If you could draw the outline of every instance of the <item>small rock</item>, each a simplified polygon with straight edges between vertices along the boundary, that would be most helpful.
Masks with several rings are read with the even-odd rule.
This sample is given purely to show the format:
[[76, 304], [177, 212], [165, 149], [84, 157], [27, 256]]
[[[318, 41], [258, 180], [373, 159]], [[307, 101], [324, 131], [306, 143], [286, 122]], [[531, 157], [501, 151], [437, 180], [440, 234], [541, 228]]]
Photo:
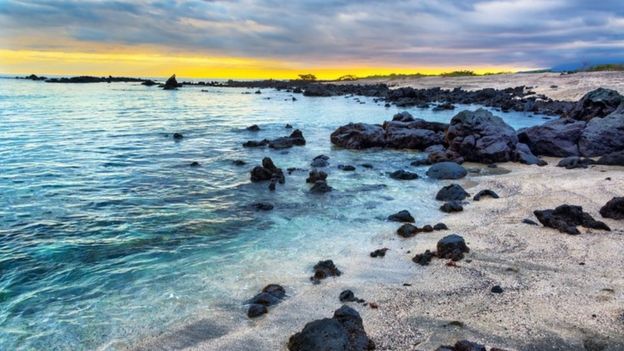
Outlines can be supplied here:
[[286, 124], [285, 127], [287, 129], [291, 129], [294, 127], [290, 124]]
[[251, 205], [258, 211], [268, 211], [273, 210], [274, 206], [273, 204], [266, 202], [258, 202]]
[[342, 170], [343, 171], [354, 171], [357, 169], [354, 166], [350, 165], [338, 165], [338, 169]]
[[313, 281], [317, 282], [328, 277], [336, 276], [340, 276], [342, 273], [335, 265], [332, 260], [323, 260], [325, 261], [320, 261], [313, 267], [314, 271], [314, 275], [310, 279]]
[[310, 189], [310, 193], [319, 194], [330, 192], [334, 189], [333, 188], [327, 184], [327, 182], [323, 180], [319, 180], [314, 183], [314, 184]]
[[260, 127], [258, 125], [254, 124], [255, 125], [248, 126], [246, 129], [246, 130], [255, 132], [260, 131]]
[[459, 212], [463, 211], [463, 207], [460, 201], [450, 201], [443, 204], [439, 209], [443, 212], [450, 213], [455, 212]]
[[467, 246], [463, 238], [456, 234], [451, 234], [439, 240], [437, 244], [437, 256], [441, 258], [450, 259], [454, 261], [460, 260], [464, 257], [463, 253], [467, 253], [471, 250]]
[[247, 316], [250, 318], [256, 318], [267, 313], [268, 313], [268, 309], [265, 305], [257, 304], [251, 304], [248, 309]]
[[318, 155], [320, 156], [316, 156], [311, 163], [311, 166], [314, 167], [320, 168], [323, 167], [327, 167], [329, 164], [328, 159], [329, 161], [329, 157], [325, 155]]
[[200, 165], [200, 163], [196, 161], [194, 161], [189, 165], [192, 167], [199, 167]]
[[497, 199], [500, 197], [494, 191], [487, 189], [486, 189], [478, 192], [473, 198], [474, 201], [480, 201], [480, 200], [482, 197], [487, 196], [491, 197], [495, 199]]
[[237, 159], [239, 160], [233, 160], [232, 163], [237, 166], [242, 166], [248, 164], [243, 160]]
[[501, 286], [497, 285], [496, 285], [491, 288], [491, 292], [494, 293], [498, 294], [503, 293], [503, 290]]
[[437, 231], [438, 230], [446, 230], [450, 229], [445, 225], [447, 224], [441, 223], [436, 223], [438, 224], [434, 225], [433, 229]]
[[436, 200], [441, 201], [460, 201], [466, 199], [470, 194], [465, 191], [460, 185], [456, 184], [451, 184], [446, 186], [439, 190], [439, 191], [436, 195]]
[[325, 172], [317, 170], [314, 170], [310, 171], [309, 176], [306, 180], [306, 183], [315, 183], [318, 181], [326, 181], [327, 176], [329, 176]]
[[534, 221], [530, 219], [524, 219], [523, 218], [522, 223], [526, 224], [533, 225], [537, 226], [538, 224]]
[[415, 220], [409, 212], [410, 211], [404, 210], [402, 210], [398, 212], [387, 217], [389, 221], [402, 222], [413, 223], [416, 221]]
[[177, 133], [173, 133], [173, 139], [177, 141], [182, 140], [184, 138], [183, 134], [179, 133], [175, 132]]
[[425, 232], [432, 232], [434, 230], [432, 226], [430, 225], [426, 225], [422, 227], [422, 231]]
[[365, 164], [361, 164], [361, 167], [369, 169], [373, 169], [373, 165], [368, 163], [363, 163]]
[[415, 226], [411, 224], [403, 224], [402, 226], [397, 229], [397, 234], [402, 237], [407, 238], [415, 236], [416, 234], [420, 232], [420, 229]]
[[377, 257], [385, 257], [386, 252], [390, 249], [386, 248], [383, 248], [381, 249], [377, 249], [374, 251], [370, 253], [370, 256], [374, 258]]
[[424, 266], [429, 265], [429, 264], [434, 256], [435, 258], [435, 253], [433, 253], [429, 250], [426, 250], [424, 253], [415, 255], [412, 259], [412, 261], [420, 265]]
[[351, 290], [345, 290], [340, 293], [339, 298], [340, 302], [352, 302], [357, 300], [354, 294]]

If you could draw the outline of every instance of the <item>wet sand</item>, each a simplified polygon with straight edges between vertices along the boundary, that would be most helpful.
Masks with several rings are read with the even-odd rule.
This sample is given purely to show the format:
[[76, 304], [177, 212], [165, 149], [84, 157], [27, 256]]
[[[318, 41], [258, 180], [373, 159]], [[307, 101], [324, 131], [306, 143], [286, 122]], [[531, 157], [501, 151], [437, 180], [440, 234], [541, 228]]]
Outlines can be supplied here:
[[[331, 316], [340, 305], [338, 295], [344, 289], [352, 289], [358, 297], [380, 304], [378, 310], [350, 302], [361, 314], [367, 333], [376, 342], [378, 350], [433, 350], [442, 344], [451, 344], [460, 339], [466, 339], [509, 350], [624, 350], [624, 275], [622, 271], [622, 258], [624, 254], [624, 222], [601, 218], [598, 211], [611, 197], [624, 195], [624, 172], [621, 167], [595, 166], [588, 169], [568, 170], [554, 166], [558, 160], [546, 158], [550, 165], [541, 167], [508, 163], [498, 166], [512, 171], [506, 174], [469, 176], [457, 182], [472, 194], [483, 189], [492, 189], [500, 195], [500, 199], [486, 198], [466, 205], [463, 212], [448, 215], [443, 219], [451, 230], [418, 234], [415, 238], [401, 239], [392, 230], [376, 234], [371, 241], [355, 242], [339, 257], [331, 257], [344, 274], [340, 277], [327, 279], [319, 285], [310, 285], [300, 291], [293, 291], [286, 286], [289, 297], [263, 317], [248, 321], [241, 327], [240, 321], [245, 318], [243, 308], [239, 320], [210, 316], [135, 346], [133, 350], [285, 350], [288, 338], [310, 321]], [[582, 235], [571, 236], [552, 229], [520, 223], [525, 217], [534, 219], [533, 210], [552, 208], [564, 203], [580, 205], [595, 218], [607, 222], [612, 232], [581, 229]], [[417, 266], [410, 258], [427, 249], [434, 250], [437, 240], [451, 233], [458, 233], [465, 238], [472, 251], [455, 267], [446, 266], [446, 260], [433, 260], [429, 266]], [[382, 246], [390, 248], [385, 258], [370, 258], [367, 253]], [[499, 284], [505, 291], [501, 294], [490, 293], [490, 288]], [[482, 165], [465, 164], [466, 167], [493, 172]]]
[[[602, 87], [616, 90], [624, 95], [624, 72], [583, 72], [563, 75], [559, 73], [522, 73], [467, 77], [433, 77], [386, 79], [363, 79], [355, 82], [359, 84], [367, 84], [384, 83], [393, 88], [403, 87], [424, 88], [440, 87], [444, 89], [452, 89], [458, 87], [468, 90], [475, 90], [487, 88], [503, 89], [508, 87], [525, 86], [532, 87], [532, 90], [539, 94], [543, 94], [553, 99], [560, 100], [576, 101], [589, 91]], [[346, 82], [343, 84], [353, 84], [354, 82]]]

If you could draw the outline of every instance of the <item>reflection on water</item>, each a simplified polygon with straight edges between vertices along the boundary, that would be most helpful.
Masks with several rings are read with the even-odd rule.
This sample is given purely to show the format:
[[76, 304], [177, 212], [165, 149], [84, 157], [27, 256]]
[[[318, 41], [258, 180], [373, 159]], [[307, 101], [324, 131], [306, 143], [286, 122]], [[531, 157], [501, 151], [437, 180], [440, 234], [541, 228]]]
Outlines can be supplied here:
[[[418, 225], [434, 222], [440, 216], [432, 199], [438, 185], [426, 179], [404, 183], [388, 178], [385, 173], [408, 166], [419, 153], [395, 151], [350, 151], [331, 148], [328, 135], [338, 126], [353, 121], [380, 123], [400, 110], [384, 107], [364, 97], [365, 105], [343, 97], [290, 99], [291, 94], [266, 90], [261, 95], [241, 93], [242, 89], [209, 88], [207, 93], [191, 87], [172, 92], [133, 84], [52, 84], [4, 79], [0, 80], [0, 322], [0, 344], [5, 349], [86, 349], [156, 333], [173, 324], [198, 316], [209, 317], [200, 325], [210, 325], [210, 313], [229, 311], [235, 319], [242, 315], [240, 303], [267, 282], [279, 282], [293, 288], [305, 283], [311, 266], [317, 259], [336, 257], [344, 247], [369, 240], [375, 233], [391, 228], [383, 220], [388, 214], [406, 208], [417, 214]], [[267, 155], [280, 167], [308, 168], [311, 158], [322, 153], [330, 156], [329, 181], [336, 191], [321, 197], [307, 194], [306, 171], [293, 172], [274, 194], [268, 191], [266, 184], [249, 184], [249, 170]], [[286, 122], [302, 130], [309, 144], [284, 151], [241, 148], [242, 141], [287, 135]], [[503, 116], [515, 129], [543, 122], [541, 118], [512, 112]], [[413, 109], [412, 115], [430, 120], [448, 121], [455, 112]], [[248, 205], [259, 200], [275, 203], [273, 212], [254, 212]], [[373, 170], [358, 166], [355, 172], [342, 172], [335, 167], [339, 164], [359, 165], [373, 163]], [[254, 133], [243, 129], [250, 124], [260, 124], [262, 131]], [[176, 143], [171, 133], [183, 133], [184, 139]], [[238, 158], [248, 163], [238, 167], [231, 162]], [[196, 160], [201, 167], [189, 167]]]

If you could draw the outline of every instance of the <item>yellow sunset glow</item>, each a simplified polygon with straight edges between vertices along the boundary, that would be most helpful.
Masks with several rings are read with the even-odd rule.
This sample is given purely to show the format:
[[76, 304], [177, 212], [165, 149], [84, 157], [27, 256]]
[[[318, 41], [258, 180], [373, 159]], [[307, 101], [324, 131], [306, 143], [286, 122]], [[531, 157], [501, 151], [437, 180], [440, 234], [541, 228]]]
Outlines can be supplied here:
[[498, 66], [484, 67], [391, 67], [342, 63], [333, 65], [326, 63], [322, 67], [270, 59], [219, 56], [194, 56], [190, 55], [170, 56], [151, 53], [109, 53], [9, 50], [0, 50], [0, 72], [10, 74], [91, 75], [104, 76], [165, 77], [175, 73], [180, 77], [196, 78], [235, 79], [291, 79], [302, 73], [313, 73], [320, 79], [335, 79], [343, 75], [349, 74], [361, 77], [372, 75], [423, 73], [424, 74], [436, 74], [461, 69], [469, 69], [477, 73], [514, 71], [519, 68]]

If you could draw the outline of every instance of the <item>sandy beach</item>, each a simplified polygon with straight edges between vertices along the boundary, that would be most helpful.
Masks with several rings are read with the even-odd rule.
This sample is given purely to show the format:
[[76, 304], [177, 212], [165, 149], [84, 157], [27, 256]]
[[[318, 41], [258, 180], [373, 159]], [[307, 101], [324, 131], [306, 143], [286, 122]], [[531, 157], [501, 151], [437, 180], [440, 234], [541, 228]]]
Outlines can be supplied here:
[[[227, 319], [219, 326], [199, 322], [145, 342], [134, 350], [186, 349], [191, 350], [285, 350], [288, 338], [311, 320], [328, 317], [341, 305], [337, 298], [342, 289], [352, 289], [357, 296], [379, 305], [378, 310], [350, 302], [362, 315], [367, 332], [380, 350], [431, 350], [464, 338], [507, 350], [621, 350], [624, 346], [624, 280], [620, 263], [624, 250], [624, 222], [601, 218], [598, 210], [624, 187], [624, 173], [619, 167], [601, 166], [572, 170], [556, 167], [557, 159], [546, 158], [550, 165], [542, 167], [505, 163], [493, 172], [509, 169], [507, 174], [472, 174], [457, 182], [473, 195], [481, 189], [492, 189], [500, 195], [499, 199], [485, 198], [478, 202], [470, 201], [463, 212], [447, 215], [443, 221], [450, 229], [446, 231], [419, 234], [414, 238], [402, 239], [392, 231], [377, 234], [372, 241], [359, 243], [345, 249], [344, 256], [333, 259], [345, 274], [296, 292], [288, 291], [289, 297], [266, 316], [249, 322], [248, 327], [230, 331], [226, 334], [207, 336], [206, 331], [228, 330]], [[612, 228], [611, 232], [581, 229], [582, 235], [572, 236], [548, 228], [520, 223], [525, 217], [535, 220], [532, 210], [553, 208], [564, 203], [579, 205], [598, 220], [603, 220]], [[434, 259], [429, 266], [420, 266], [410, 261], [414, 254], [435, 248], [436, 242], [449, 233], [458, 233], [465, 238], [471, 251], [456, 267], [446, 266], [447, 260]], [[368, 252], [381, 247], [391, 248], [384, 258], [370, 258]], [[482, 165], [466, 164], [467, 168], [487, 173], [492, 171]], [[505, 289], [501, 295], [489, 291], [496, 284]]]
[[[616, 90], [624, 94], [624, 72], [580, 72], [572, 74], [548, 73], [521, 73], [480, 76], [450, 77], [437, 76], [417, 78], [375, 79], [362, 79], [355, 82], [359, 84], [369, 84], [384, 83], [393, 88], [405, 87], [422, 88], [422, 89], [439, 87], [445, 89], [460, 87], [466, 90], [475, 90], [487, 88], [504, 89], [509, 87], [526, 86], [538, 94], [542, 94], [555, 100], [576, 101], [588, 92], [601, 87]], [[337, 84], [349, 84], [354, 82], [340, 82]]]

